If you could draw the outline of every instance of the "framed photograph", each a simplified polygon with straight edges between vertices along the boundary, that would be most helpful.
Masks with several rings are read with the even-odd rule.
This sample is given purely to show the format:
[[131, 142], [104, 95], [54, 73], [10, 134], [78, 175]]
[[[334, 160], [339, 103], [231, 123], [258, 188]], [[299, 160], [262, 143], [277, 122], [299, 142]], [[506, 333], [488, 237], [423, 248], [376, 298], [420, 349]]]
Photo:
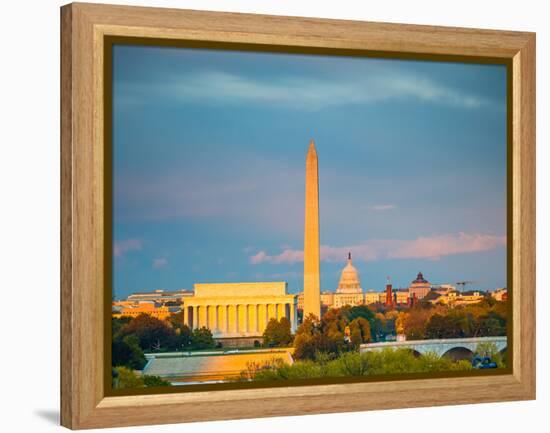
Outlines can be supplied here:
[[535, 35], [530, 33], [72, 3], [61, 8], [61, 246], [61, 423], [73, 429], [535, 399]]

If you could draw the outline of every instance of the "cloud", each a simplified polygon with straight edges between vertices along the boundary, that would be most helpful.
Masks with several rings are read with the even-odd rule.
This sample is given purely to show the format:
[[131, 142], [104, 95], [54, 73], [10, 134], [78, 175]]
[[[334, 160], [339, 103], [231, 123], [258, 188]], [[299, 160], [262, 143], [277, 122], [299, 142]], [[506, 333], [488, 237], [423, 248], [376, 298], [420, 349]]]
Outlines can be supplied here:
[[[283, 107], [289, 109], [308, 111], [315, 111], [331, 107], [354, 104], [368, 104], [399, 99], [413, 99], [423, 102], [466, 109], [473, 109], [494, 104], [479, 95], [469, 94], [461, 89], [447, 86], [436, 81], [414, 73], [378, 65], [359, 72], [354, 71], [335, 80], [330, 77], [322, 78], [313, 78], [304, 74], [293, 74], [258, 77], [212, 69], [190, 72], [167, 77], [164, 83], [154, 86], [133, 82], [120, 82], [120, 95], [132, 94], [135, 105], [135, 95], [142, 95], [140, 99], [146, 103], [152, 92], [166, 98], [185, 103], [207, 103], [219, 105], [252, 104]], [[114, 103], [121, 108], [127, 104], [122, 99]]]
[[113, 255], [116, 257], [122, 257], [128, 252], [133, 251], [137, 251], [142, 249], [142, 244], [141, 240], [137, 239], [125, 239], [127, 240], [118, 241], [114, 243], [113, 248]]
[[423, 258], [438, 259], [443, 256], [456, 254], [473, 253], [491, 250], [498, 247], [506, 245], [506, 236], [498, 236], [482, 234], [472, 234], [460, 233], [457, 235], [450, 235], [450, 234], [433, 237], [420, 237], [412, 241], [406, 242], [400, 245], [395, 249], [389, 252], [388, 258]]
[[265, 253], [265, 251], [261, 251], [254, 255], [250, 257], [250, 264], [270, 263], [275, 264], [289, 263], [293, 263], [303, 261], [303, 251], [289, 249], [285, 249], [282, 253], [274, 256], [270, 256]]
[[251, 256], [249, 260], [251, 264], [259, 264], [264, 262], [268, 262], [274, 258], [269, 256], [264, 252], [266, 251], [259, 251], [258, 253], [252, 256]]
[[155, 269], [161, 269], [167, 267], [168, 263], [168, 259], [166, 258], [156, 258], [154, 259], [153, 260], [152, 267]]
[[[384, 259], [427, 259], [436, 260], [450, 255], [474, 253], [492, 250], [506, 245], [506, 236], [499, 236], [475, 233], [471, 234], [461, 232], [457, 234], [447, 234], [416, 238], [412, 240], [403, 240], [381, 239], [370, 240], [361, 244], [339, 247], [325, 245], [320, 247], [321, 260], [328, 262], [340, 262], [345, 258], [348, 252], [352, 252], [354, 259], [358, 261], [372, 261]], [[272, 264], [291, 264], [303, 261], [303, 250], [286, 249], [279, 254], [269, 255], [263, 250], [250, 257], [250, 263], [255, 264], [267, 263]]]
[[375, 211], [384, 211], [391, 210], [396, 208], [396, 206], [392, 204], [381, 204], [379, 205], [375, 205], [369, 206], [369, 209]]

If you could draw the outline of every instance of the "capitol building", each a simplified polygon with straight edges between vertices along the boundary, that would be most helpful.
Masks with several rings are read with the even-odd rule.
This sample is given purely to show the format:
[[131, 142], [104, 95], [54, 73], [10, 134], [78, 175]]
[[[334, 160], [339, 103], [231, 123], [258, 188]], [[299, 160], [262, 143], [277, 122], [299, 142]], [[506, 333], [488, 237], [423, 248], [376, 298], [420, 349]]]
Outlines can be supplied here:
[[364, 304], [364, 296], [357, 269], [353, 265], [351, 255], [349, 252], [346, 266], [342, 271], [338, 286], [334, 294], [333, 303], [334, 308], [339, 308], [347, 305], [352, 306]]
[[[383, 302], [385, 298], [383, 293], [376, 292], [372, 292], [376, 299], [373, 300], [365, 298], [371, 293], [364, 293], [361, 284], [358, 272], [352, 261], [351, 253], [348, 253], [347, 263], [341, 272], [339, 283], [335, 291], [323, 291], [320, 296], [321, 305], [325, 308], [339, 308], [345, 306], [356, 306], [370, 303]], [[303, 301], [304, 293], [298, 294], [298, 308], [303, 309]]]

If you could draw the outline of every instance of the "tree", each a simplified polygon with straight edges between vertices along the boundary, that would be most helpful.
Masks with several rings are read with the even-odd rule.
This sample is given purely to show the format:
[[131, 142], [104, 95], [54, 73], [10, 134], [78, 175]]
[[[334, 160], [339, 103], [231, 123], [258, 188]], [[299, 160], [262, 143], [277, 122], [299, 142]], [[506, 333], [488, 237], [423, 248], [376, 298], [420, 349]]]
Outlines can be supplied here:
[[184, 321], [184, 313], [182, 309], [182, 311], [169, 315], [168, 321], [170, 324], [175, 330], [183, 328], [185, 326]]
[[320, 340], [322, 335], [321, 330], [321, 324], [315, 316], [310, 314], [306, 317], [301, 325], [297, 329], [294, 340], [294, 353], [293, 355], [295, 359], [308, 359], [312, 360], [315, 359], [316, 354], [320, 349], [322, 345]]
[[157, 376], [149, 375], [138, 375], [132, 370], [126, 367], [121, 366], [113, 368], [112, 377], [113, 388], [118, 389], [126, 389], [146, 387], [171, 386], [169, 382]]
[[395, 321], [395, 328], [396, 334], [404, 334], [405, 330], [405, 324], [408, 317], [408, 313], [404, 312], [399, 312], [397, 317]]
[[389, 348], [385, 350], [360, 353], [356, 351], [343, 353], [336, 357], [320, 355], [314, 360], [298, 360], [291, 365], [281, 362], [267, 362], [263, 364], [256, 364], [247, 366], [247, 370], [242, 372], [239, 380], [286, 380], [350, 376], [368, 376], [388, 374], [451, 371], [467, 371], [472, 369], [471, 363], [467, 361], [461, 361], [455, 362], [447, 358], [441, 358], [434, 354], [428, 354], [416, 358], [413, 353], [405, 349], [394, 350]]
[[315, 359], [315, 356], [318, 349], [317, 347], [316, 338], [312, 335], [308, 335], [303, 333], [296, 336], [294, 340], [294, 358], [303, 360], [308, 359], [312, 360]]
[[279, 322], [275, 318], [270, 319], [264, 331], [263, 336], [264, 345], [269, 347], [280, 346], [288, 346], [292, 342], [291, 325], [290, 321], [286, 317], [282, 317]]
[[375, 337], [377, 341], [384, 340], [386, 335], [388, 334], [386, 319], [383, 313], [378, 312], [377, 314], [376, 312], [372, 321], [372, 332]]
[[485, 336], [501, 336], [506, 335], [506, 320], [497, 313], [493, 311], [489, 311], [487, 315], [480, 318], [479, 322], [479, 326], [481, 334]]
[[386, 327], [386, 332], [389, 334], [394, 335], [397, 333], [396, 330], [396, 323], [397, 319], [399, 316], [399, 312], [395, 310], [391, 309], [393, 310], [390, 310], [385, 313]]
[[157, 351], [163, 348], [174, 349], [175, 334], [174, 329], [165, 322], [146, 314], [140, 314], [132, 320], [121, 329], [121, 333], [124, 335], [135, 335], [139, 340], [139, 344], [142, 349], [146, 351]]
[[205, 327], [201, 327], [194, 330], [192, 334], [191, 340], [191, 344], [194, 349], [200, 349], [215, 348], [215, 343], [212, 333], [209, 329]]
[[182, 326], [175, 328], [175, 332], [173, 346], [178, 350], [182, 350], [191, 348], [192, 342], [192, 332], [190, 328], [186, 325], [182, 325]]
[[358, 317], [351, 322], [349, 326], [351, 332], [350, 339], [353, 346], [356, 347], [363, 343], [367, 343], [371, 341], [371, 331], [369, 321], [361, 317]]
[[477, 345], [474, 353], [474, 357], [489, 357], [491, 361], [495, 362], [498, 368], [505, 367], [506, 364], [502, 354], [498, 350], [496, 344], [492, 342], [484, 342]]
[[341, 324], [337, 315], [329, 322], [319, 322], [315, 316], [309, 315], [300, 326], [296, 332], [294, 343], [294, 359], [315, 359], [319, 353], [324, 353], [333, 354], [337, 353], [345, 347], [344, 334], [343, 329], [340, 329]]
[[143, 381], [145, 386], [148, 387], [171, 386], [170, 382], [167, 381], [158, 376], [152, 375], [143, 375]]
[[370, 322], [374, 319], [374, 315], [373, 311], [370, 310], [368, 306], [363, 305], [359, 305], [359, 306], [350, 307], [348, 317], [351, 322], [355, 319], [360, 317], [365, 319], [369, 321]]
[[123, 366], [131, 369], [142, 370], [147, 361], [141, 348], [139, 345], [139, 341], [137, 337], [133, 335], [129, 335], [125, 337], [119, 335], [113, 340], [112, 349], [112, 366]]
[[121, 317], [119, 318], [112, 318], [112, 335], [113, 341], [120, 334], [123, 327], [129, 323], [132, 319], [131, 317]]
[[113, 388], [119, 389], [138, 388], [144, 386], [144, 381], [142, 377], [138, 376], [130, 369], [126, 367], [119, 366], [113, 369]]
[[449, 315], [445, 315], [435, 314], [430, 318], [426, 327], [425, 336], [429, 339], [456, 338], [460, 336], [458, 327], [457, 322], [455, 318]]
[[430, 310], [417, 307], [410, 309], [403, 323], [406, 336], [408, 340], [424, 339], [426, 331], [426, 326], [430, 317], [435, 313]]

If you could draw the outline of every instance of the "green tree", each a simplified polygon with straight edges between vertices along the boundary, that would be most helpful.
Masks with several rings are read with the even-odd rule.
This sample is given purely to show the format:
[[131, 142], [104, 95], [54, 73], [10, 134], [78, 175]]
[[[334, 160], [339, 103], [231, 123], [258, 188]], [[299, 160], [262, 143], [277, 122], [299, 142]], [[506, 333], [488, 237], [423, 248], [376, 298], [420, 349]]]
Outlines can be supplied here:
[[212, 333], [209, 329], [205, 327], [201, 327], [194, 330], [191, 337], [191, 345], [193, 349], [206, 349], [215, 347], [215, 342]]
[[291, 364], [268, 362], [261, 365], [251, 365], [241, 375], [240, 380], [287, 380], [329, 377], [358, 376], [371, 376], [387, 374], [453, 371], [467, 371], [473, 369], [469, 361], [454, 362], [446, 358], [441, 358], [435, 354], [427, 354], [417, 358], [409, 351], [405, 349], [396, 350], [385, 349], [379, 352], [347, 352], [335, 357], [324, 355], [319, 356], [314, 360], [299, 360]]
[[142, 376], [144, 384], [147, 387], [153, 387], [168, 386], [172, 385], [167, 381], [158, 376], [152, 375], [144, 375]]
[[187, 350], [191, 348], [192, 344], [192, 332], [190, 328], [186, 325], [181, 325], [174, 328], [174, 334], [171, 341], [168, 344], [168, 346], [176, 350]]
[[135, 374], [134, 371], [126, 367], [119, 366], [113, 369], [113, 388], [118, 389], [126, 389], [144, 387], [144, 382], [143, 378]]
[[113, 388], [118, 389], [128, 389], [145, 387], [149, 387], [170, 386], [171, 384], [167, 381], [157, 376], [149, 375], [138, 375], [131, 369], [121, 366], [113, 368], [112, 379]]
[[121, 334], [126, 335], [135, 335], [139, 340], [139, 344], [142, 349], [146, 351], [157, 351], [163, 349], [175, 349], [174, 345], [175, 341], [175, 330], [165, 322], [146, 314], [140, 314], [132, 320], [121, 329]]
[[431, 339], [451, 338], [455, 338], [460, 337], [460, 330], [456, 318], [450, 315], [446, 315], [434, 314], [429, 320], [426, 329], [425, 334], [426, 338]]
[[139, 345], [139, 339], [134, 335], [130, 335], [123, 337], [119, 335], [113, 340], [112, 349], [112, 366], [123, 366], [131, 369], [142, 370], [147, 361], [141, 348]]
[[350, 321], [352, 321], [357, 318], [363, 318], [371, 322], [374, 318], [375, 313], [371, 310], [370, 310], [368, 306], [364, 305], [358, 305], [360, 306], [355, 306], [350, 308], [348, 317]]
[[484, 316], [480, 317], [479, 322], [480, 333], [484, 336], [504, 336], [507, 332], [506, 319], [501, 316], [501, 315], [494, 311], [490, 311]]
[[113, 340], [118, 336], [120, 335], [121, 331], [125, 325], [126, 325], [133, 319], [130, 317], [121, 317], [119, 318], [112, 318], [112, 338]]
[[374, 317], [371, 321], [371, 331], [373, 336], [376, 341], [380, 341], [384, 340], [388, 332], [387, 327], [386, 319], [383, 313], [377, 312], [379, 313], [375, 313]]

